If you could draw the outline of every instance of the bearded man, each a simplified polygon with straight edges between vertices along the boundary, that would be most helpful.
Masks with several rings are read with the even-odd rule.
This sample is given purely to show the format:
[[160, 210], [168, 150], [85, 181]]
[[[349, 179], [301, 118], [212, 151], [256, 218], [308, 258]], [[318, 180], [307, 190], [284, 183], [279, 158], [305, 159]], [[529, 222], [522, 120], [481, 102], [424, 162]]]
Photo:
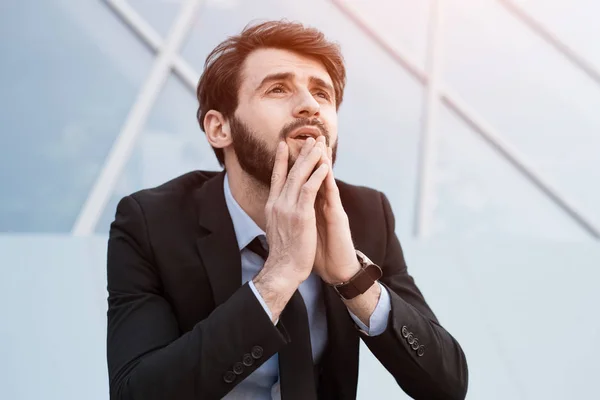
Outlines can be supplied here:
[[294, 22], [272, 21], [248, 27], [217, 46], [208, 57], [197, 89], [199, 123], [224, 170], [220, 172], [194, 171], [159, 186], [129, 195], [120, 201], [110, 232], [108, 248], [108, 314], [107, 351], [111, 399], [129, 400], [138, 399], [356, 399], [360, 342], [361, 338], [406, 393], [417, 399], [465, 399], [468, 377], [466, 359], [458, 342], [441, 326], [407, 271], [388, 198], [380, 191], [335, 180], [333, 172], [338, 142], [338, 111], [344, 95], [345, 69], [339, 47], [326, 40], [321, 32]]

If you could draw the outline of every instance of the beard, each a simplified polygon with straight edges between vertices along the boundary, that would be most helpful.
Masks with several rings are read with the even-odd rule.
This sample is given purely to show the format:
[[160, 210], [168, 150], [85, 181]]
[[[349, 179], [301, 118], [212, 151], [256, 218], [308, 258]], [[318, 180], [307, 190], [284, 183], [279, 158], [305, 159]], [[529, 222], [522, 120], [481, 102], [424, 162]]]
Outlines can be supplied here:
[[[233, 116], [230, 121], [230, 126], [232, 137], [232, 142], [234, 150], [241, 168], [263, 186], [270, 188], [276, 153], [277, 144], [280, 140], [286, 140], [291, 132], [298, 128], [306, 126], [313, 126], [317, 127], [325, 138], [328, 147], [330, 143], [329, 132], [321, 122], [315, 119], [301, 118], [295, 120], [287, 124], [281, 129], [277, 143], [273, 147], [261, 139], [260, 135], [251, 129], [243, 122]], [[289, 153], [288, 160], [288, 174], [296, 161], [297, 157]], [[332, 148], [332, 166], [335, 164], [338, 140]]]

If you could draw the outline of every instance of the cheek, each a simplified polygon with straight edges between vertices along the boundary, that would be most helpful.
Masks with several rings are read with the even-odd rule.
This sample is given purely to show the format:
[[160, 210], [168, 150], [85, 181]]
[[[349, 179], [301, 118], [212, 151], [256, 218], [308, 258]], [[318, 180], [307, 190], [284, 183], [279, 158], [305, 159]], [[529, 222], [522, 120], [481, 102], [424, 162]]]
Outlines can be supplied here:
[[330, 138], [333, 139], [337, 138], [338, 127], [338, 123], [337, 114], [334, 107], [323, 107], [321, 110], [321, 119], [325, 122], [328, 129]]
[[251, 111], [252, 115], [248, 116], [255, 122], [256, 127], [255, 131], [261, 134], [262, 137], [269, 138], [278, 139], [280, 134], [281, 130], [289, 120], [289, 113], [282, 109], [282, 107], [278, 107], [275, 105], [267, 103], [268, 104], [261, 104], [255, 107]]
[[337, 124], [328, 124], [329, 144], [330, 147], [332, 147], [337, 143], [338, 137], [338, 133]]

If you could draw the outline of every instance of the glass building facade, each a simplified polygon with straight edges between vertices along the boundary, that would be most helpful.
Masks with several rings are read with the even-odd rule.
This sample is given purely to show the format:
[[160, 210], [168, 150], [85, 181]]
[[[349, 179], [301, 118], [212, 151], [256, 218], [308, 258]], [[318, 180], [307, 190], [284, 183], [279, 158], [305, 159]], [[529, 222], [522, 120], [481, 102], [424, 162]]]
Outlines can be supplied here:
[[[590, 398], [600, 369], [600, 320], [595, 309], [600, 300], [600, 94], [599, 3], [593, 0], [427, 0], [418, 2], [407, 0], [52, 0], [4, 1], [0, 5], [0, 135], [0, 252], [2, 328], [1, 398], [19, 399], [108, 399], [105, 353], [106, 295], [105, 257], [108, 231], [118, 200], [134, 191], [157, 185], [192, 169], [221, 169], [196, 120], [195, 87], [205, 59], [214, 46], [252, 21], [287, 18], [317, 27], [341, 45], [348, 71], [348, 84], [339, 116], [339, 144], [336, 178], [384, 191], [390, 200], [396, 217], [396, 232], [404, 248], [409, 270], [442, 323], [463, 345], [470, 367], [470, 399], [541, 399]], [[361, 348], [359, 398], [402, 398], [402, 392], [366, 348]]]

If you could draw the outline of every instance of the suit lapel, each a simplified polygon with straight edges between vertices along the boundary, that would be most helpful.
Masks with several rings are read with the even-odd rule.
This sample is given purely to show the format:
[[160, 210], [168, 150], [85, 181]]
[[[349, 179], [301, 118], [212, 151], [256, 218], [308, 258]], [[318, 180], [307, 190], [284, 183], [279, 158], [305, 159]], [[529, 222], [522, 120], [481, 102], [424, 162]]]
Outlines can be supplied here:
[[226, 205], [223, 187], [225, 171], [222, 171], [207, 181], [197, 190], [195, 197], [198, 213], [199, 223], [206, 233], [197, 239], [197, 244], [199, 255], [206, 270], [212, 290], [215, 306], [222, 304], [241, 286], [242, 277], [241, 270], [241, 257], [232, 221]]

